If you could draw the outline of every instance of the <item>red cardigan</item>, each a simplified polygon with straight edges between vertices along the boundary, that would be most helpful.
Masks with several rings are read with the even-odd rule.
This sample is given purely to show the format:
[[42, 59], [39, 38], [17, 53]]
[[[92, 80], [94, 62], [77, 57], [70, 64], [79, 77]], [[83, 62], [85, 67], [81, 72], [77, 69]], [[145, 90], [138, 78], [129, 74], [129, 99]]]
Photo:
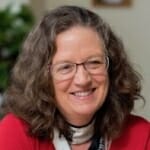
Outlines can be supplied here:
[[[4, 117], [2, 121], [0, 123], [0, 150], [55, 150], [55, 149], [52, 143], [47, 141], [40, 141], [35, 137], [29, 136], [27, 132], [27, 125], [21, 120], [14, 115], [12, 114], [8, 114], [8, 115]], [[110, 150], [150, 150], [150, 123], [142, 118], [140, 117], [135, 116], [131, 115], [129, 118], [124, 130], [119, 138], [113, 141], [110, 147]]]

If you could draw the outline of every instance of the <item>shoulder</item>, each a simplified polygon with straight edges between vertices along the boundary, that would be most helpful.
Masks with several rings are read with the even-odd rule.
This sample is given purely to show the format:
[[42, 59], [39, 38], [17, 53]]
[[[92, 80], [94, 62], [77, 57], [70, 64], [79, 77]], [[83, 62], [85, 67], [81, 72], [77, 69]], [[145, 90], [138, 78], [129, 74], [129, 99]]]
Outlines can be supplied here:
[[150, 122], [147, 120], [141, 117], [133, 115], [129, 115], [127, 119], [121, 134], [119, 137], [112, 142], [112, 149], [110, 150], [120, 150], [118, 149], [127, 150], [133, 150], [131, 149], [142, 150], [140, 149], [149, 150], [145, 148], [148, 146], [150, 146]]
[[5, 116], [0, 122], [0, 138], [1, 140], [1, 136], [2, 134], [4, 138], [5, 136], [10, 135], [8, 136], [12, 135], [17, 136], [18, 132], [21, 131], [25, 130], [25, 126], [26, 127], [24, 123], [22, 122], [24, 121], [22, 121], [14, 115], [13, 114], [9, 114]]
[[0, 149], [11, 150], [17, 150], [15, 149], [22, 150], [38, 150], [36, 149], [45, 150], [53, 150], [52, 145], [50, 142], [48, 145], [48, 142], [41, 142], [35, 137], [29, 135], [28, 131], [28, 127], [29, 127], [27, 123], [18, 117], [13, 114], [9, 113], [11, 114], [6, 115], [0, 122]]
[[125, 125], [125, 129], [129, 130], [127, 129], [129, 129], [133, 132], [140, 129], [142, 131], [150, 131], [150, 122], [147, 120], [139, 116], [131, 115], [127, 118], [127, 120]]
[[0, 139], [2, 134], [4, 138], [6, 136], [12, 136], [10, 135], [16, 136], [20, 136], [27, 135], [25, 136], [29, 135], [27, 133], [27, 129], [28, 127], [26, 123], [24, 122], [26, 121], [24, 121], [13, 114], [9, 113], [11, 114], [7, 114], [0, 122]]
[[[15, 126], [19, 127], [20, 128], [24, 128], [28, 126], [24, 124], [26, 123], [25, 122], [13, 114], [11, 113], [7, 114], [5, 117], [4, 116], [0, 122], [0, 132], [5, 132], [5, 130], [6, 128], [7, 130]], [[14, 130], [15, 132], [15, 128], [12, 128], [14, 129], [13, 132]], [[4, 130], [2, 130], [3, 128]]]
[[0, 122], [0, 149], [4, 149], [8, 150], [13, 149], [11, 150], [19, 149], [17, 150], [21, 149], [24, 150], [26, 146], [26, 149], [28, 150], [27, 146], [28, 147], [32, 147], [31, 146], [32, 141], [29, 142], [29, 136], [27, 132], [27, 124], [25, 124], [25, 122], [14, 115], [12, 114], [7, 114]]

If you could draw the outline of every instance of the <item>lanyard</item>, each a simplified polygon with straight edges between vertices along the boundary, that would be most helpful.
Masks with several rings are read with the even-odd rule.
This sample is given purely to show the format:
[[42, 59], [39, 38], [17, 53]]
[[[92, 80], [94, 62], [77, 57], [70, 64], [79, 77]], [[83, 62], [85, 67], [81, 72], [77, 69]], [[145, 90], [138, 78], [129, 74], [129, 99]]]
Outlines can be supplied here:
[[104, 138], [100, 137], [94, 137], [92, 141], [92, 143], [89, 149], [90, 150], [105, 150], [105, 143]]

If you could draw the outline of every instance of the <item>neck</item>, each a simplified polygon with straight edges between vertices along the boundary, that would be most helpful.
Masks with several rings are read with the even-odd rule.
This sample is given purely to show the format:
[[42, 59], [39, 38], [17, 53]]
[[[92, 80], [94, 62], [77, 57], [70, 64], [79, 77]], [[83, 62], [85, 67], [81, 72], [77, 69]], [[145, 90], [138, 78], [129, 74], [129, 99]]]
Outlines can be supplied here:
[[89, 125], [93, 122], [93, 119], [91, 119], [88, 123], [82, 124], [84, 123], [80, 123], [80, 125], [76, 124], [68, 123], [70, 127], [79, 128], [87, 127]]

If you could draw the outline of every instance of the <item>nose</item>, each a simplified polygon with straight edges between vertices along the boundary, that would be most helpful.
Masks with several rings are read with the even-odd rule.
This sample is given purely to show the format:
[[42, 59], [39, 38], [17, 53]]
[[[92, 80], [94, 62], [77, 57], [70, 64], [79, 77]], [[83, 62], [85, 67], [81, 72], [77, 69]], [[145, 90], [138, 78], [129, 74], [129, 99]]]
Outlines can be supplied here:
[[77, 85], [82, 87], [87, 86], [91, 84], [92, 80], [91, 76], [88, 72], [84, 67], [83, 65], [79, 66], [78, 65], [75, 76], [74, 77], [74, 83]]

